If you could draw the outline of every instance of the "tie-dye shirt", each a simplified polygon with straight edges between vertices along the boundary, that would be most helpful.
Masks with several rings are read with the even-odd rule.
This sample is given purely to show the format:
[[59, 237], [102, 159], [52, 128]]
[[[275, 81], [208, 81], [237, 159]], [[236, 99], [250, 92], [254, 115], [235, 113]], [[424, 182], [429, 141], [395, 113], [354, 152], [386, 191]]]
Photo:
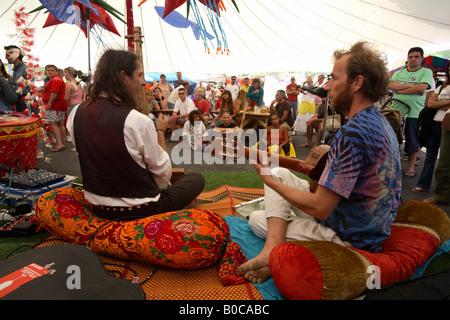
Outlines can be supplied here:
[[337, 133], [331, 145], [326, 166], [320, 179], [319, 184], [341, 195], [341, 200], [328, 218], [321, 222], [336, 232], [342, 239], [351, 243], [353, 247], [377, 253], [381, 248], [382, 241], [390, 235], [390, 227], [396, 216], [401, 194], [401, 167], [399, 159], [399, 148], [397, 139], [392, 128], [386, 119], [375, 106], [362, 110], [348, 121]]

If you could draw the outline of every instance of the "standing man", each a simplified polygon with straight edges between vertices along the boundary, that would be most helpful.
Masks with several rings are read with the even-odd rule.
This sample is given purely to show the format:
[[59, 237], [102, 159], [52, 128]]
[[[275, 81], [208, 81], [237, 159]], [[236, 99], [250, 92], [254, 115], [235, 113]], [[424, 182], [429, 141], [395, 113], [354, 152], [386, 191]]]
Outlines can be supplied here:
[[[392, 77], [389, 89], [395, 92], [393, 98], [404, 102], [410, 107], [410, 111], [406, 120], [405, 131], [405, 145], [404, 150], [408, 157], [408, 168], [406, 173], [406, 177], [415, 177], [415, 163], [417, 158], [420, 153], [420, 145], [418, 139], [418, 118], [420, 112], [424, 107], [426, 97], [425, 92], [433, 86], [433, 75], [431, 70], [420, 66], [423, 59], [423, 49], [419, 47], [415, 47], [408, 50], [407, 63], [407, 67], [395, 73]], [[399, 110], [404, 116], [408, 112], [406, 107], [397, 101], [393, 101], [390, 109]]]
[[168, 125], [168, 118], [161, 113], [155, 127], [151, 119], [137, 110], [141, 95], [145, 85], [144, 74], [139, 58], [133, 53], [123, 50], [107, 50], [101, 57], [96, 67], [92, 86], [87, 96], [88, 100], [75, 107], [69, 117], [67, 124], [78, 153], [83, 181], [85, 198], [94, 206], [93, 211], [97, 216], [111, 220], [116, 219], [131, 220], [171, 211], [179, 210], [191, 204], [205, 187], [203, 175], [194, 173], [185, 175], [173, 184], [169, 185], [172, 170], [171, 161], [167, 152], [164, 137], [164, 132]]
[[173, 90], [172, 86], [168, 83], [166, 82], [166, 78], [165, 74], [161, 74], [160, 77], [160, 81], [156, 86], [152, 86], [150, 90], [153, 90], [157, 88], [158, 86], [161, 90], [162, 94], [163, 97], [168, 98]]
[[174, 83], [174, 88], [176, 88], [182, 84], [183, 84], [184, 81], [182, 79], [182, 74], [181, 72], [177, 72], [176, 75], [177, 75], [177, 79]]
[[293, 119], [294, 123], [298, 113], [298, 96], [300, 93], [299, 89], [297, 87], [296, 80], [294, 76], [292, 76], [291, 79], [291, 83], [286, 87], [287, 99], [290, 105], [292, 110]]
[[[14, 45], [13, 45], [3, 47], [6, 50], [5, 57], [9, 64], [13, 64], [13, 70], [12, 81], [13, 89], [17, 92], [16, 90], [19, 89], [20, 85], [19, 81], [21, 80], [26, 81], [28, 74], [26, 71], [26, 66], [23, 61], [24, 53], [20, 48]], [[27, 105], [24, 99], [30, 90], [29, 86], [25, 85], [22, 89], [22, 93], [18, 93], [18, 99], [15, 104], [16, 111], [21, 112], [27, 109]]]
[[234, 101], [237, 97], [238, 93], [240, 89], [240, 88], [236, 83], [236, 76], [232, 76], [231, 79], [231, 83], [227, 85], [225, 89], [230, 91], [231, 92], [232, 100]]
[[[401, 194], [401, 170], [397, 139], [391, 126], [375, 105], [388, 91], [389, 77], [385, 61], [381, 58], [381, 54], [372, 49], [366, 42], [358, 42], [348, 50], [337, 50], [334, 54], [335, 63], [331, 75], [331, 80], [324, 87], [334, 104], [335, 109], [342, 111], [349, 120], [337, 133], [331, 144], [325, 168], [314, 192], [310, 192], [308, 183], [292, 174], [289, 170], [277, 168], [272, 170], [265, 164], [253, 164], [265, 184], [264, 210], [254, 212], [250, 215], [249, 226], [256, 235], [266, 240], [262, 252], [239, 267], [236, 272], [251, 281], [261, 283], [270, 276], [269, 263], [270, 253], [274, 247], [283, 242], [292, 240], [315, 241], [327, 241], [372, 252], [380, 252], [382, 243], [390, 234], [390, 228], [396, 216]], [[293, 209], [295, 216], [290, 213]]]
[[324, 75], [319, 75], [318, 78], [317, 86], [321, 87], [322, 86], [325, 79]]
[[176, 103], [180, 98], [178, 91], [179, 90], [183, 88], [188, 92], [189, 86], [189, 82], [185, 81], [187, 82], [183, 82], [182, 85], [176, 87], [167, 98], [167, 101], [168, 109], [174, 109]]
[[244, 80], [244, 84], [245, 85], [241, 86], [241, 90], [242, 89], [247, 93], [250, 86], [249, 82], [249, 78], [247, 77], [245, 77]]

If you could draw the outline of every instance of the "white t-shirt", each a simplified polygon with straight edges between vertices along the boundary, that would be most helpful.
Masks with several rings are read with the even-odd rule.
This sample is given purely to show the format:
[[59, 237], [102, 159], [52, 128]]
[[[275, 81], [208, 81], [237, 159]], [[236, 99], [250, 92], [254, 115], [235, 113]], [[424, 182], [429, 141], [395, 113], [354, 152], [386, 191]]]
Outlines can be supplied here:
[[179, 97], [178, 90], [182, 88], [185, 88], [181, 85], [180, 85], [172, 91], [167, 99], [168, 103], [175, 104], [177, 100], [181, 99]]
[[183, 128], [183, 136], [187, 139], [189, 140], [191, 148], [195, 150], [197, 150], [202, 141], [202, 139], [206, 134], [206, 128], [202, 121], [195, 121], [193, 126], [189, 121], [186, 121]]
[[[441, 89], [441, 86], [439, 86], [435, 91], [436, 94], [438, 94], [438, 101], [441, 101], [450, 100], [450, 86], [446, 86], [448, 87], [442, 89], [443, 90], [439, 93], [439, 92]], [[439, 122], [443, 121], [446, 111], [439, 109], [438, 109], [433, 119], [435, 121], [439, 121]]]
[[175, 106], [173, 111], [176, 112], [180, 111], [180, 115], [189, 114], [191, 111], [196, 110], [195, 104], [194, 103], [190, 98], [186, 98], [186, 99], [184, 102], [180, 99], [176, 101]]
[[240, 89], [241, 88], [237, 85], [228, 84], [226, 87], [226, 90], [229, 90], [231, 93], [233, 101], [236, 99]]

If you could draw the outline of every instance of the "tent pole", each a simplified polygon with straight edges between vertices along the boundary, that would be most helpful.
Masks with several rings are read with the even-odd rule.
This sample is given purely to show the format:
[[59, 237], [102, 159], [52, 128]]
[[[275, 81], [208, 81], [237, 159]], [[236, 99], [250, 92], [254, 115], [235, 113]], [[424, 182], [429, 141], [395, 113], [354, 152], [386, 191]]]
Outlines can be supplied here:
[[134, 52], [134, 26], [133, 11], [132, 0], [126, 0], [127, 21], [127, 35], [128, 36], [124, 37], [128, 39], [128, 50], [132, 52]]
[[[141, 27], [136, 26], [138, 27], [134, 27], [134, 40], [133, 40], [135, 47], [135, 53], [138, 57], [144, 71], [144, 69], [142, 47], [143, 40], [142, 42], [143, 35], [142, 37]], [[142, 110], [137, 110], [147, 115], [150, 113], [147, 109], [146, 97], [146, 93], [145, 90], [142, 90], [140, 104], [141, 104], [140, 109]]]
[[90, 77], [91, 73], [91, 66], [90, 47], [90, 8], [86, 8], [86, 13], [85, 11], [86, 19], [86, 26], [88, 45], [88, 74]]

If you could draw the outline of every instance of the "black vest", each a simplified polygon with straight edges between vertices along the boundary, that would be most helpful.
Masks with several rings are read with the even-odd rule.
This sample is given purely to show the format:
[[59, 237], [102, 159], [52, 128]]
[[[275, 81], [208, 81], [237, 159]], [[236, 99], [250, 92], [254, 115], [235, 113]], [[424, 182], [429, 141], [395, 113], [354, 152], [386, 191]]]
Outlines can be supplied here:
[[124, 139], [124, 123], [131, 109], [130, 107], [114, 105], [111, 101], [105, 98], [98, 98], [87, 106], [87, 102], [80, 103], [74, 118], [74, 132], [76, 144], [82, 175], [84, 189], [97, 195], [109, 197], [139, 198], [154, 197], [161, 193], [149, 170], [141, 167], [130, 155], [127, 150]]

